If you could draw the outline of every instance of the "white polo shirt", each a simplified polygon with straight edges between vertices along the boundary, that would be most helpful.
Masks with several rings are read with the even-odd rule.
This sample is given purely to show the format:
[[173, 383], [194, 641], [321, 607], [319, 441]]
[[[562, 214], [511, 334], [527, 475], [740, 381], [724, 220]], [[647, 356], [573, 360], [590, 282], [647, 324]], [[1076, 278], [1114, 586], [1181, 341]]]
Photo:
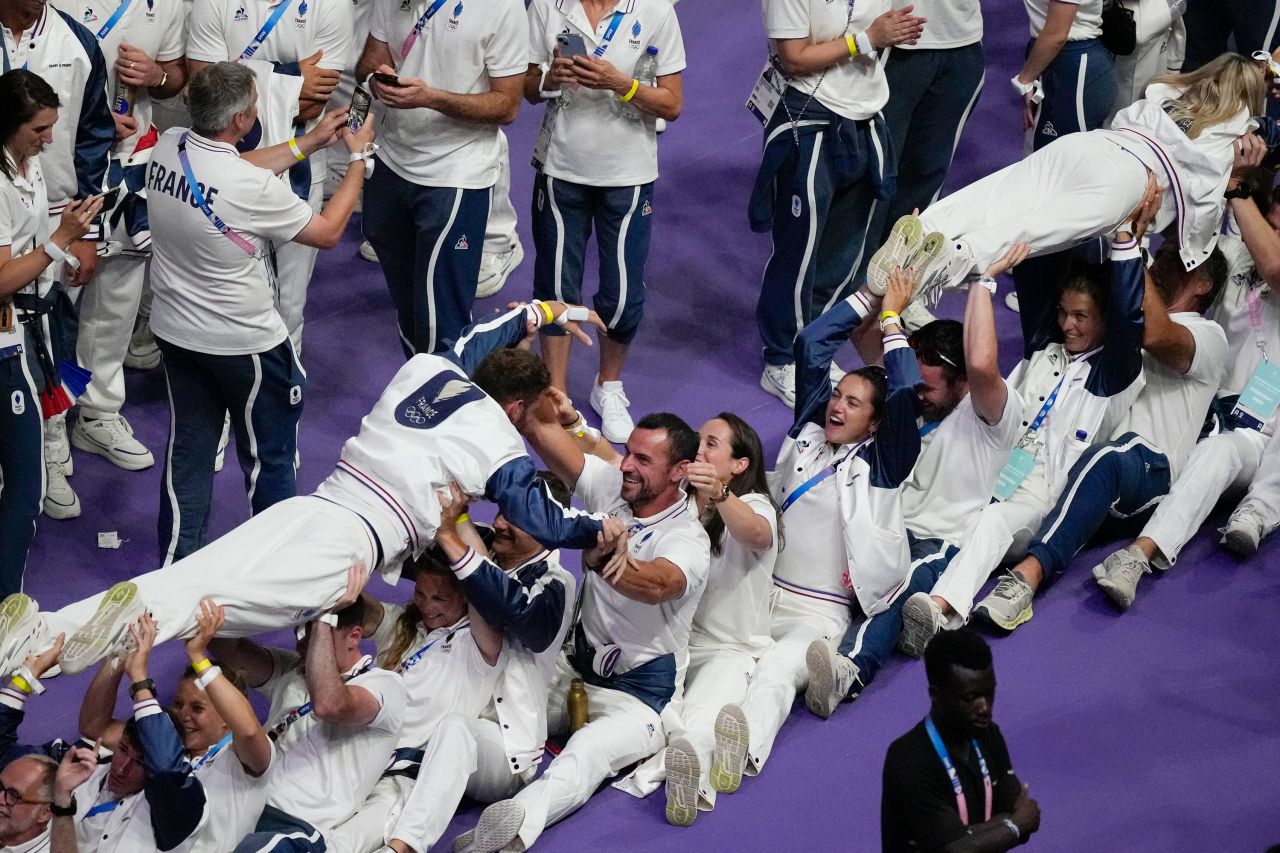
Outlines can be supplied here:
[[[13, 161], [6, 150], [4, 156], [14, 177], [10, 179], [0, 173], [0, 246], [9, 246], [11, 258], [17, 258], [30, 252], [45, 242], [51, 234], [45, 182], [38, 155], [28, 159], [26, 177], [17, 175]], [[51, 263], [38, 277], [35, 282], [24, 287], [21, 292], [34, 294], [37, 285], [41, 295], [46, 294], [54, 282], [57, 264]], [[9, 346], [22, 341], [22, 329], [15, 323], [16, 341], [5, 343], [0, 332], [0, 346]]]
[[[525, 74], [527, 67], [527, 22], [521, 0], [447, 0], [425, 25], [406, 57], [401, 54], [406, 39], [433, 0], [413, 0], [406, 6], [393, 0], [379, 0], [371, 19], [370, 37], [387, 44], [399, 75], [425, 80], [429, 86], [457, 94], [480, 94], [490, 91], [489, 79]], [[481, 189], [493, 186], [497, 180], [500, 150], [497, 125], [461, 121], [427, 108], [386, 109], [380, 130], [378, 159], [406, 180], [419, 185]]]
[[977, 414], [970, 395], [966, 395], [952, 412], [921, 438], [921, 450], [911, 476], [902, 488], [904, 525], [917, 537], [941, 539], [958, 547], [970, 522], [989, 504], [997, 478], [1022, 430], [1022, 400], [1006, 381], [1007, 394], [1005, 406], [998, 424], [987, 424]]
[[109, 761], [98, 765], [86, 781], [76, 788], [73, 794], [77, 803], [77, 813], [75, 818], [77, 850], [87, 853], [144, 853], [157, 850], [151, 819], [150, 806], [142, 790], [119, 799], [119, 805], [110, 810], [89, 815], [95, 806], [108, 803], [115, 799], [106, 786], [111, 767]]
[[[676, 653], [678, 670], [683, 670], [693, 616], [707, 581], [710, 561], [709, 540], [697, 517], [695, 504], [690, 500], [676, 503], [651, 517], [636, 517], [621, 496], [622, 474], [618, 468], [594, 456], [587, 456], [574, 491], [591, 512], [613, 513], [632, 533], [629, 553], [640, 562], [664, 558], [678, 567], [685, 576], [686, 588], [680, 598], [655, 605], [645, 604], [620, 594], [595, 572], [584, 573], [581, 623], [589, 643], [596, 648], [615, 644], [620, 650], [615, 671], [621, 673], [668, 653]], [[677, 677], [677, 689], [683, 678]]]
[[[126, 43], [141, 50], [159, 63], [180, 59], [185, 53], [184, 36], [185, 13], [181, 0], [127, 0], [128, 6], [119, 20], [98, 43], [106, 63], [108, 103], [114, 105], [118, 87], [115, 64], [119, 54], [119, 46]], [[95, 37], [125, 0], [52, 0], [52, 4], [83, 24]], [[136, 91], [133, 113], [139, 128], [130, 138], [116, 142], [112, 150], [113, 157], [128, 157], [152, 125], [152, 100], [148, 88], [142, 87]]]
[[[1068, 41], [1075, 41], [1096, 38], [1101, 35], [1102, 25], [1103, 0], [1060, 0], [1078, 7], [1075, 17], [1068, 34]], [[1051, 0], [1024, 0], [1030, 26], [1030, 34], [1032, 38], [1037, 38], [1044, 26]]]
[[769, 599], [773, 587], [772, 576], [778, 552], [778, 513], [768, 496], [752, 492], [740, 499], [769, 524], [772, 542], [766, 550], [753, 551], [724, 530], [721, 553], [711, 555], [707, 584], [693, 619], [689, 642], [690, 647], [738, 650], [759, 658], [771, 645]]
[[[266, 352], [287, 339], [288, 332], [275, 307], [266, 262], [251, 257], [213, 225], [191, 199], [178, 153], [178, 143], [184, 131], [175, 127], [162, 136], [147, 167], [148, 212], [154, 241], [151, 280], [154, 298], [150, 325], [156, 335], [169, 342], [197, 352], [219, 355], [239, 355]], [[243, 160], [231, 144], [211, 141], [192, 132], [186, 149], [193, 173], [214, 213], [258, 249], [291, 241], [309, 222], [314, 212], [271, 172]]]
[[[341, 71], [354, 64], [360, 47], [353, 43], [354, 28], [352, 6], [349, 0], [279, 0], [290, 4], [252, 59], [283, 63], [296, 63], [323, 49], [323, 55], [317, 64], [322, 68]], [[193, 5], [188, 23], [187, 55], [189, 59], [205, 62], [237, 61], [280, 3], [267, 0], [201, 0]]]
[[[771, 39], [808, 39], [814, 42], [829, 41], [864, 32], [876, 18], [890, 9], [890, 0], [858, 0], [851, 2], [820, 0], [763, 0], [766, 35]], [[814, 94], [814, 99], [832, 111], [846, 118], [858, 120], [870, 118], [882, 108], [890, 95], [880, 59], [874, 56], [860, 56], [844, 60], [823, 72], [789, 78], [789, 84], [801, 92]], [[852, 21], [848, 17], [852, 5]]]
[[194, 774], [204, 788], [207, 803], [205, 820], [191, 837], [176, 848], [174, 853], [223, 853], [234, 848], [244, 836], [252, 832], [266, 803], [276, 754], [272, 752], [273, 765], [256, 778], [249, 774], [236, 756], [233, 745], [229, 742], [210, 757], [207, 751], [198, 756], [189, 756]]
[[[549, 101], [544, 109], [555, 110], [552, 133], [543, 170], [550, 177], [586, 185], [604, 187], [634, 186], [651, 182], [658, 178], [657, 141], [654, 118], [645, 116], [638, 123], [614, 112], [615, 93], [581, 88], [573, 92], [563, 107]], [[606, 13], [593, 29], [578, 0], [533, 0], [529, 7], [529, 64], [550, 64], [558, 35], [565, 32], [579, 33], [590, 51], [606, 44], [601, 60], [611, 63], [626, 76], [635, 77], [635, 67], [650, 46], [657, 47], [658, 76], [680, 73], [686, 67], [684, 46], [676, 14], [669, 0], [622, 0], [616, 10], [624, 13], [611, 38], [605, 40], [615, 12]]]
[[[1254, 262], [1243, 241], [1231, 228], [1220, 237], [1218, 244], [1228, 262], [1228, 278], [1209, 316], [1225, 330], [1229, 350], [1226, 360], [1226, 368], [1220, 383], [1219, 396], [1235, 396], [1242, 392], [1261, 362], [1260, 338], [1271, 360], [1280, 362], [1280, 293], [1266, 283], [1258, 273]], [[1249, 292], [1255, 289], [1260, 313], [1260, 327], [1256, 334], [1249, 315]]]
[[894, 46], [892, 50], [943, 49], [957, 48], [980, 42], [983, 36], [983, 21], [980, 0], [893, 0], [893, 8], [898, 9], [908, 6], [913, 6], [913, 15], [926, 18], [927, 23], [921, 36], [916, 45], [903, 44]]
[[[396, 748], [424, 748], [441, 719], [454, 712], [470, 718], [477, 718], [491, 698], [499, 667], [488, 665], [474, 641], [467, 617], [463, 617], [457, 624], [429, 631], [419, 622], [416, 636], [401, 657], [399, 664], [407, 695], [406, 712]], [[381, 623], [371, 638], [380, 653], [393, 642], [396, 624], [406, 608], [400, 605], [384, 604], [384, 615]]]
[[[274, 742], [277, 751], [268, 803], [326, 833], [357, 811], [385, 768], [397, 742], [406, 711], [406, 685], [398, 674], [375, 666], [348, 680], [346, 684], [363, 688], [379, 700], [380, 708], [374, 719], [364, 726], [337, 726], [319, 720], [312, 713], [298, 719]], [[272, 648], [274, 667], [272, 678], [259, 689], [271, 700], [268, 720], [272, 726], [310, 699], [304, 676], [296, 667], [300, 660], [297, 654]], [[366, 656], [347, 673], [358, 672], [373, 659]]]

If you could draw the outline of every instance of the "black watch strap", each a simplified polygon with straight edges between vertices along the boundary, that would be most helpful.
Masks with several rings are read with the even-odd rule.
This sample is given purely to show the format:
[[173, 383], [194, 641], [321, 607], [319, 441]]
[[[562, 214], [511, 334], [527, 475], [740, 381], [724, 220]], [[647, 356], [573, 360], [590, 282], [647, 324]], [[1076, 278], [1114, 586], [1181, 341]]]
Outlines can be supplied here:
[[73, 794], [69, 804], [66, 808], [58, 806], [54, 801], [50, 803], [51, 812], [54, 817], [74, 817], [77, 811], [77, 803]]
[[1237, 185], [1235, 189], [1227, 190], [1224, 194], [1225, 199], [1247, 199], [1251, 196], [1253, 191], [1251, 186], [1246, 183], [1242, 182]]
[[136, 700], [136, 694], [142, 690], [149, 690], [154, 696], [156, 693], [156, 684], [152, 678], [146, 679], [132, 683], [129, 688], [129, 694], [131, 698]]

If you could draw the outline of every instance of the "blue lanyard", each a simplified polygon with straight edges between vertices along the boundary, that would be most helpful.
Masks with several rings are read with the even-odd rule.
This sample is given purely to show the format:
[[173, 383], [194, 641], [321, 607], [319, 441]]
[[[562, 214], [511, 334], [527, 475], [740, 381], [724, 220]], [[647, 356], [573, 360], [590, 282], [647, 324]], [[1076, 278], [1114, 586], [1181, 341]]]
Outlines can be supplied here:
[[794, 490], [784, 499], [779, 511], [783, 513], [801, 497], [810, 490], [834, 474], [840, 465], [870, 441], [869, 437], [852, 448], [840, 459], [827, 466], [823, 470], [811, 477]]
[[239, 57], [240, 62], [251, 58], [261, 46], [272, 31], [290, 4], [292, 0], [282, 0], [265, 23]]
[[938, 428], [941, 424], [941, 419], [936, 421], [930, 422], [918, 428], [920, 438], [922, 438]]
[[[103, 813], [108, 813], [118, 808], [122, 803], [124, 798], [97, 804], [85, 814], [84, 819]], [[103, 777], [99, 790], [99, 797], [106, 784], [107, 778]]]
[[[294, 723], [310, 714], [313, 709], [313, 703], [309, 700], [302, 705], [292, 711], [279, 723], [266, 733], [269, 739], [273, 742], [277, 741]], [[366, 659], [363, 665], [356, 672], [342, 676], [342, 681], [345, 683], [368, 671], [372, 666], [372, 660]]]
[[229, 227], [218, 215], [213, 212], [196, 179], [187, 154], [186, 149], [189, 132], [184, 132], [178, 142], [178, 156], [192, 196], [199, 209], [216, 229], [252, 258], [261, 260], [266, 256], [243, 236]]
[[397, 672], [403, 673], [414, 667], [429, 650], [442, 638], [451, 639], [458, 630], [469, 626], [469, 620], [465, 618], [462, 622], [456, 625], [445, 634], [437, 637], [428, 643], [402, 662], [397, 668]]
[[602, 57], [612, 40], [624, 16], [624, 12], [619, 10], [614, 12], [612, 17], [600, 42], [594, 50], [592, 55], [597, 59]]
[[[957, 800], [957, 806], [962, 822], [968, 826], [969, 820], [967, 802], [955, 767], [931, 717], [927, 717], [925, 723], [926, 730], [934, 748], [947, 773]], [[985, 813], [984, 822], [991, 819], [993, 799], [993, 789], [989, 771], [976, 739], [972, 739], [971, 744], [978, 759], [983, 780], [985, 799]]]
[[125, 13], [131, 4], [132, 0], [124, 0], [120, 5], [96, 34], [96, 39], [100, 41], [106, 37], [118, 23]]
[[429, 21], [443, 5], [446, 0], [435, 0], [419, 18], [414, 27], [405, 40], [401, 49], [401, 62], [403, 62], [423, 29]]
[[1066, 372], [1064, 368], [1063, 374], [1058, 383], [1041, 408], [1039, 412], [1028, 427], [1027, 434], [1031, 435], [1037, 432], [1055, 403], [1058, 395], [1066, 378]]
[[231, 741], [233, 736], [231, 732], [229, 732], [207, 751], [192, 767], [190, 773], [194, 774], [206, 764]]

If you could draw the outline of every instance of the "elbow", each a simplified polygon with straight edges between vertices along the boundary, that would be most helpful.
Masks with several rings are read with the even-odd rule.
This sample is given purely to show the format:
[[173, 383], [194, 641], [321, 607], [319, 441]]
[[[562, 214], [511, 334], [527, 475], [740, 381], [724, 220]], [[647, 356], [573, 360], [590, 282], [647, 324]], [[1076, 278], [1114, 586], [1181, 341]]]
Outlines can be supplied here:
[[507, 126], [513, 123], [518, 115], [521, 101], [519, 97], [513, 97], [509, 99], [505, 108], [497, 118], [497, 124], [503, 126]]
[[317, 719], [327, 723], [340, 725], [346, 723], [347, 713], [347, 703], [342, 698], [318, 697], [313, 699], [313, 707], [312, 712]]
[[782, 67], [784, 71], [789, 77], [804, 76], [811, 72], [807, 64], [794, 57], [785, 57], [779, 54], [779, 63]]

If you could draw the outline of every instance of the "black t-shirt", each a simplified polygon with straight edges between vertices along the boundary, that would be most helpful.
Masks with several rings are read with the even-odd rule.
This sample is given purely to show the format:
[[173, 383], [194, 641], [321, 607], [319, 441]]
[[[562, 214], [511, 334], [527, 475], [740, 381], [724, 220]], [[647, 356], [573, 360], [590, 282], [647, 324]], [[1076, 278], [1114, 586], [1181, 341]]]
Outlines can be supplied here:
[[[882, 846], [884, 853], [914, 853], [938, 850], [966, 834], [966, 825], [961, 821], [953, 788], [944, 766], [933, 746], [923, 721], [891, 744], [886, 755], [882, 777], [882, 802], [881, 806]], [[1012, 769], [1005, 742], [994, 722], [977, 740], [993, 783], [993, 815], [1010, 812], [1021, 786]], [[967, 759], [951, 754], [966, 799], [970, 824], [984, 823], [985, 796], [978, 756], [970, 749]]]

